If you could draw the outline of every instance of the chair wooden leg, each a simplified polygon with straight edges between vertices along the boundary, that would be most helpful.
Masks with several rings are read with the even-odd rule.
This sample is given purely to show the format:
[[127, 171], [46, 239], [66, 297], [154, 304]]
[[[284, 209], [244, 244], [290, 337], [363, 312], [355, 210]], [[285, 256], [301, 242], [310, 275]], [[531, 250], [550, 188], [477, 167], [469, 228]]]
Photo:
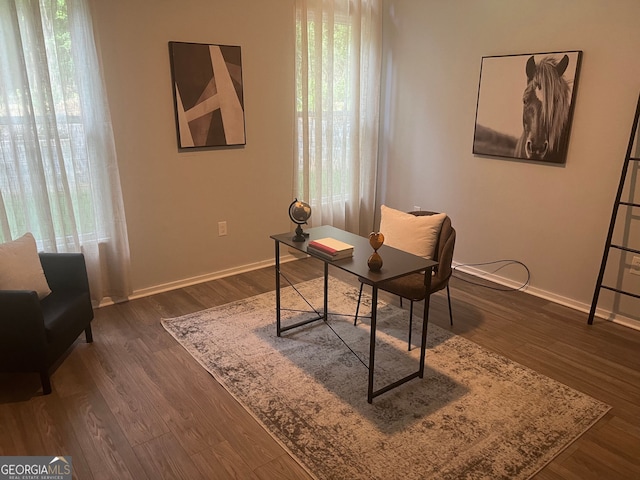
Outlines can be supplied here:
[[361, 299], [363, 288], [364, 283], [360, 283], [360, 287], [357, 305], [354, 321], [354, 326], [355, 326], [357, 322]]
[[93, 339], [91, 325], [88, 325], [85, 330], [85, 335], [87, 344], [88, 343], [92, 343], [93, 341]]
[[450, 325], [453, 326], [453, 320], [451, 303], [451, 299], [449, 286], [448, 283], [446, 287], [447, 293], [448, 302], [450, 321]]
[[52, 391], [50, 379], [49, 374], [47, 369], [44, 369], [40, 371], [40, 377], [43, 390], [43, 395], [47, 395], [51, 393]]
[[413, 307], [414, 303], [412, 299], [410, 302], [410, 307], [409, 326], [408, 345], [408, 351], [412, 350], [411, 349], [411, 345], [412, 327]]

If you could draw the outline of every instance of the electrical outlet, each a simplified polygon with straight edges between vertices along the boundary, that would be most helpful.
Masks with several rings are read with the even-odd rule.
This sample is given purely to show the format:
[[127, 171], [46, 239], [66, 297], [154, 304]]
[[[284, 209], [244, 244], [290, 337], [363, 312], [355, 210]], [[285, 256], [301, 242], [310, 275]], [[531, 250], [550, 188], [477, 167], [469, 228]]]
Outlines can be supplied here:
[[640, 275], [640, 256], [634, 256], [631, 262], [630, 273], [636, 275]]
[[226, 236], [228, 232], [227, 231], [227, 222], [225, 221], [221, 221], [219, 222], [218, 223], [218, 232], [219, 236]]

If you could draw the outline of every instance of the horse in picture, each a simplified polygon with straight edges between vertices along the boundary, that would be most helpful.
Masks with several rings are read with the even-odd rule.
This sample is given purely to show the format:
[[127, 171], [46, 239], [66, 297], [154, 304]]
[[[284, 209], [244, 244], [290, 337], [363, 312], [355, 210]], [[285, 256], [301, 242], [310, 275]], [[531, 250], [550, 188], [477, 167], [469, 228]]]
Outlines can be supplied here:
[[561, 163], [567, 148], [569, 133], [569, 120], [571, 101], [571, 88], [563, 76], [569, 63], [569, 57], [565, 54], [561, 59], [551, 56], [545, 56], [536, 64], [534, 56], [530, 57], [526, 64], [527, 85], [523, 94], [523, 132], [515, 147], [515, 157], [552, 162]]

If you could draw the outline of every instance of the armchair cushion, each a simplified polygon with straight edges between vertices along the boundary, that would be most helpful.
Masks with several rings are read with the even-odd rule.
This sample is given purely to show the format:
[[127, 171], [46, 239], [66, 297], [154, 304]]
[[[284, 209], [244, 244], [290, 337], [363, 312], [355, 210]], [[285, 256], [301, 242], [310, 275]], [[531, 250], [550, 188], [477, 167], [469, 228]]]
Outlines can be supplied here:
[[17, 239], [0, 245], [0, 290], [19, 290], [36, 291], [41, 300], [51, 293], [51, 292], [40, 261], [35, 240], [30, 232]]
[[85, 319], [93, 317], [91, 303], [87, 301], [86, 294], [82, 292], [63, 291], [61, 292], [54, 292], [46, 298], [41, 301], [41, 305], [42, 311], [46, 313], [44, 316], [44, 326], [46, 339], [49, 344], [57, 342], [70, 331], [72, 331], [74, 340], [78, 335], [77, 319]]
[[423, 257], [432, 260], [442, 224], [447, 215], [442, 213], [425, 216], [417, 216], [381, 205], [381, 214], [380, 231], [384, 236], [386, 245]]

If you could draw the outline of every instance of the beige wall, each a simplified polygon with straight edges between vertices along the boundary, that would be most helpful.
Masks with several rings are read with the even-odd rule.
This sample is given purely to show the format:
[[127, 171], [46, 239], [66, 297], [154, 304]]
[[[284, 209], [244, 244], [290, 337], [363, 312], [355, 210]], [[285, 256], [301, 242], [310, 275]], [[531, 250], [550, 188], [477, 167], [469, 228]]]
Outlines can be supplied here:
[[[523, 0], [467, 0], [443, 1], [385, 0], [383, 128], [381, 134], [382, 175], [380, 185], [380, 201], [403, 210], [415, 206], [449, 213], [458, 232], [455, 260], [459, 263], [472, 263], [514, 258], [527, 264], [532, 273], [531, 292], [582, 308], [590, 305], [640, 86], [640, 3], [636, 0]], [[583, 50], [583, 56], [567, 162], [562, 167], [476, 156], [471, 154], [481, 56], [544, 52], [561, 50]], [[508, 268], [498, 274], [516, 283], [524, 279], [517, 269]], [[629, 315], [640, 311], [636, 300], [635, 306], [621, 309]]]
[[[133, 270], [133, 285], [138, 292], [176, 285], [183, 281], [272, 261], [274, 248], [268, 234], [289, 230], [287, 211], [292, 194], [293, 32], [293, 1], [215, 0], [94, 0], [93, 5], [111, 110], [128, 226]], [[242, 54], [247, 143], [245, 147], [185, 153], [178, 153], [177, 147], [168, 52], [168, 41], [228, 44], [242, 46]], [[218, 237], [218, 221], [228, 221], [228, 237]]]
[[[403, 210], [418, 206], [450, 213], [459, 232], [455, 261], [469, 263], [511, 258], [525, 262], [532, 271], [532, 292], [582, 308], [590, 302], [640, 83], [640, 3], [636, 0], [453, 0], [384, 0], [384, 89], [382, 113], [380, 201]], [[109, 0], [92, 0], [112, 115], [130, 237], [134, 287], [139, 294], [271, 262], [273, 253], [269, 234], [291, 228], [285, 210], [292, 196], [293, 74], [293, 0]], [[481, 56], [561, 50], [584, 50], [567, 164], [561, 167], [474, 156], [471, 151]], [[189, 153], [177, 152], [167, 43], [171, 40], [238, 45], [242, 46], [247, 142], [246, 147]], [[523, 278], [516, 269], [507, 269], [498, 273], [515, 283]], [[229, 236], [217, 237], [217, 221], [228, 221]]]

